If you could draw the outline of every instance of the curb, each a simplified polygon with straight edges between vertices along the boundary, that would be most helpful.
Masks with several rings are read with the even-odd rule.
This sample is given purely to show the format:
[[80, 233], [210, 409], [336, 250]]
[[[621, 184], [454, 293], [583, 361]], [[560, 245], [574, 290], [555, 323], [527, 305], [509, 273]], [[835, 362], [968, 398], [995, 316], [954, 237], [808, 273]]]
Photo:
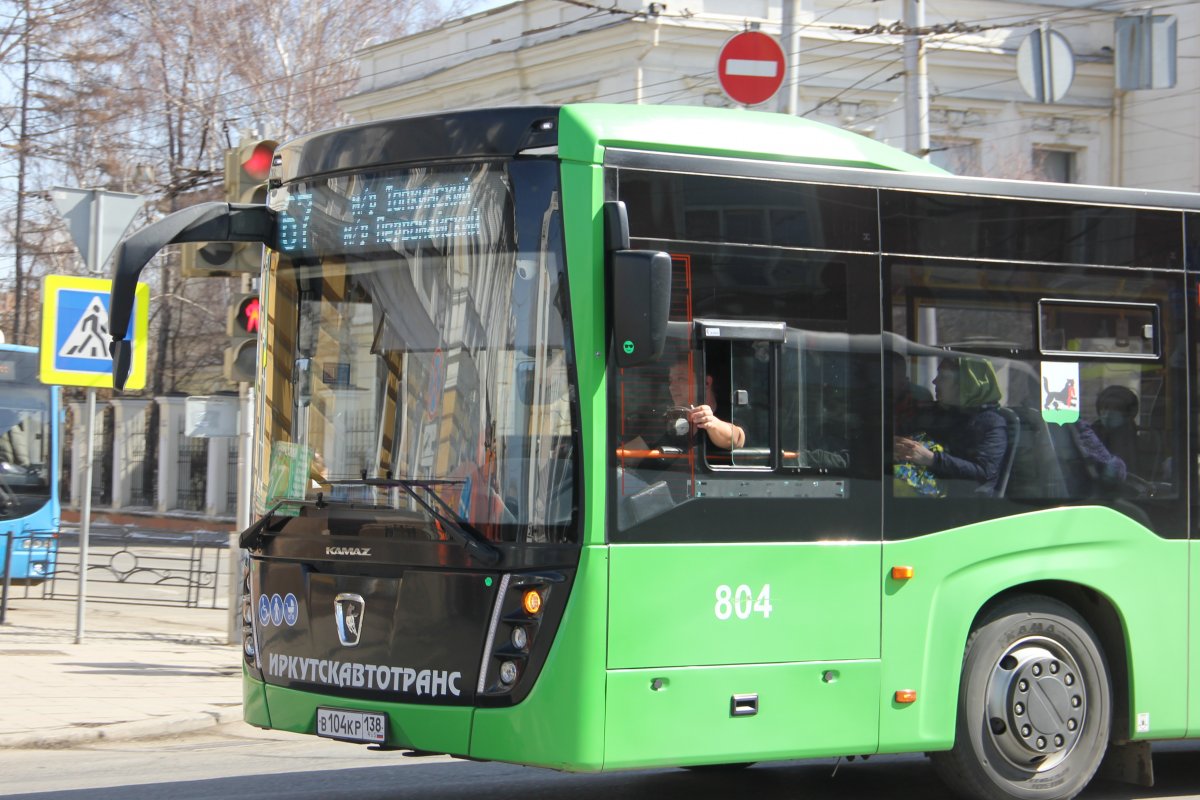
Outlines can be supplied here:
[[232, 707], [215, 708], [210, 710], [116, 723], [89, 728], [69, 728], [0, 735], [0, 749], [40, 749], [65, 748], [100, 741], [124, 741], [156, 737], [171, 737], [242, 720], [242, 708], [239, 704]]

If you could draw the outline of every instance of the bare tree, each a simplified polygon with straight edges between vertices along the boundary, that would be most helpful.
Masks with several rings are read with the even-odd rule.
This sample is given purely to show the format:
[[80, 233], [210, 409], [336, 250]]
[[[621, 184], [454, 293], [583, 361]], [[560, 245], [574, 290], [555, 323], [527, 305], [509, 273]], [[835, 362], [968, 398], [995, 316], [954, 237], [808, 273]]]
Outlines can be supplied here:
[[[142, 223], [220, 194], [224, 149], [247, 136], [268, 135], [282, 139], [343, 121], [335, 101], [350, 92], [357, 78], [356, 52], [382, 31], [396, 37], [463, 11], [466, 0], [357, 0], [352, 11], [315, 0], [158, 0], [0, 0], [0, 69], [18, 103], [2, 112], [0, 124], [17, 142], [3, 152], [16, 170], [16, 202], [8, 219], [15, 256], [14, 291], [19, 304], [28, 296], [27, 276], [64, 269], [64, 241], [44, 192], [55, 183], [138, 191], [149, 198]], [[151, 391], [158, 393], [184, 388], [206, 391], [219, 384], [224, 319], [220, 304], [232, 293], [228, 280], [183, 280], [170, 268], [177, 255], [161, 255], [146, 276], [152, 288]], [[13, 329], [30, 341], [27, 308], [17, 306]]]
[[250, 2], [227, 2], [234, 35], [229, 44], [230, 63], [242, 88], [240, 102], [229, 107], [243, 129], [284, 139], [347, 121], [335, 106], [338, 99], [352, 92], [359, 77], [355, 52], [383, 35], [390, 38], [439, 23], [449, 15], [463, 13], [469, 4], [463, 0], [453, 0], [448, 5], [431, 0], [412, 0], [400, 3], [371, 0], [355, 3], [353, 10], [321, 0], [254, 0]]
[[115, 57], [102, 27], [92, 23], [91, 13], [104, 8], [108, 0], [9, 0], [0, 5], [0, 84], [14, 101], [0, 120], [6, 146], [5, 159], [12, 172], [3, 176], [7, 181], [0, 185], [12, 202], [4, 205], [4, 216], [12, 254], [13, 311], [6, 327], [15, 342], [31, 342], [31, 278], [38, 277], [37, 265], [46, 262], [45, 255], [59, 253], [50, 236], [48, 240], [41, 194], [44, 181], [62, 173], [64, 165], [77, 169], [87, 161], [63, 158], [51, 143], [60, 139], [64, 122], [57, 113], [62, 89], [61, 77], [73, 71], [87, 72]]

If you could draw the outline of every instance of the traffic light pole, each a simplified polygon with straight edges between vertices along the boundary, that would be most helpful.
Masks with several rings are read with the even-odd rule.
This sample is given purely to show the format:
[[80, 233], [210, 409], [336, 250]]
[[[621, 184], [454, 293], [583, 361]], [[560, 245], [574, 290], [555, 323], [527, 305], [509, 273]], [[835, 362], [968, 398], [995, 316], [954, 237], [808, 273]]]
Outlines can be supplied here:
[[[253, 425], [253, 383], [239, 382], [239, 391], [242, 423], [239, 430], [238, 482], [237, 526], [239, 532], [249, 527], [251, 523], [252, 464], [251, 453]], [[251, 275], [243, 274], [241, 278], [241, 288], [243, 293], [253, 291]]]
[[[229, 612], [227, 635], [229, 644], [241, 644], [242, 585], [242, 566], [245, 557], [239, 546], [239, 534], [250, 526], [251, 508], [251, 498], [253, 489], [251, 448], [253, 443], [253, 384], [239, 381], [239, 420], [237, 474], [237, 496], [235, 530], [230, 534], [228, 574], [229, 578]], [[251, 275], [241, 275], [241, 289], [242, 293], [251, 291]]]

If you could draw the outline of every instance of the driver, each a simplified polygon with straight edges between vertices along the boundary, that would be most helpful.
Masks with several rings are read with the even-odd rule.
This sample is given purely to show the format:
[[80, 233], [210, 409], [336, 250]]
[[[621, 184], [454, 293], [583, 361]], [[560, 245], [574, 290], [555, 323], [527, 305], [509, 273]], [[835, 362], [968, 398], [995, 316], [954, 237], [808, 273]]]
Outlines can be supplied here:
[[719, 448], [729, 450], [743, 447], [745, 443], [745, 432], [740, 426], [721, 419], [715, 414], [716, 396], [713, 387], [713, 375], [706, 374], [704, 380], [704, 402], [699, 405], [691, 405], [690, 369], [687, 360], [671, 365], [669, 376], [669, 389], [673, 403], [686, 412], [686, 417], [690, 425], [689, 434], [693, 435], [697, 429], [704, 431], [713, 445]]

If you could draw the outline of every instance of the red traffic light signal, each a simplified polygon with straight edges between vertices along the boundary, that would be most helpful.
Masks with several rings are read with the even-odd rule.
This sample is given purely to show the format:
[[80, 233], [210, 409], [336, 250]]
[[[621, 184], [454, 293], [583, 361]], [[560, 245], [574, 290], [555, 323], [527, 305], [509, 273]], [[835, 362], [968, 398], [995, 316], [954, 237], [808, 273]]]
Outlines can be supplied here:
[[261, 140], [244, 143], [226, 151], [225, 176], [225, 185], [226, 199], [233, 203], [262, 203], [266, 201], [267, 193], [267, 183], [277, 144], [274, 140]]
[[257, 294], [245, 294], [237, 297], [235, 303], [230, 309], [227, 327], [227, 334], [232, 337], [242, 337], [257, 336], [260, 329], [260, 315], [261, 311], [260, 302]]
[[275, 141], [265, 140], [254, 144], [248, 148], [244, 147], [238, 151], [241, 159], [241, 169], [249, 180], [257, 182], [265, 181], [268, 177], [272, 162], [276, 145]]

